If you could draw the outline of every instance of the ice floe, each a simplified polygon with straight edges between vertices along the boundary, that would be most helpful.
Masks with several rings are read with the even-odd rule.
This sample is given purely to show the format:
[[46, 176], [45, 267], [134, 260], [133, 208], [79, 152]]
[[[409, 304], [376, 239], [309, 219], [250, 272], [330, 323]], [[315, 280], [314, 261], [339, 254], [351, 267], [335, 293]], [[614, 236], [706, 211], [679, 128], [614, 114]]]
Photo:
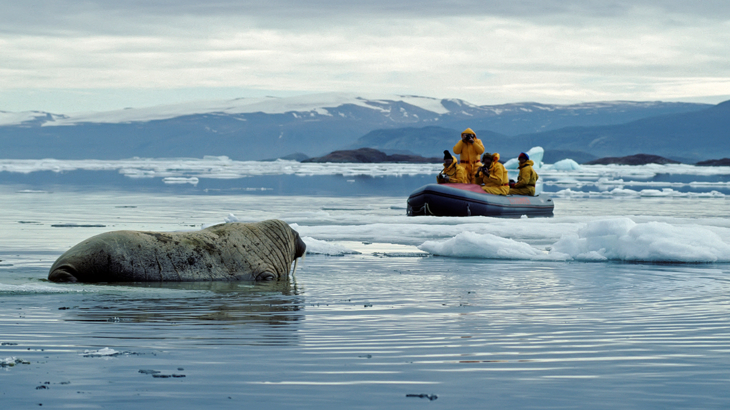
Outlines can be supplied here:
[[479, 234], [472, 232], [463, 232], [450, 239], [443, 241], [426, 241], [417, 248], [435, 255], [468, 258], [499, 259], [526, 259], [530, 260], [543, 259], [547, 259], [550, 255], [533, 247], [526, 243], [490, 234]]
[[128, 352], [122, 352], [106, 347], [101, 349], [95, 350], [85, 350], [80, 356], [87, 357], [114, 357], [125, 354], [128, 354]]
[[636, 223], [626, 218], [592, 221], [575, 234], [565, 236], [551, 247], [550, 255], [566, 254], [568, 258], [576, 260], [605, 260], [702, 263], [707, 262], [730, 262], [730, 245], [715, 233], [697, 226], [687, 227], [676, 226], [661, 222]]
[[359, 254], [359, 252], [338, 244], [316, 239], [309, 237], [302, 237], [302, 239], [305, 243], [307, 247], [307, 254], [318, 254], [334, 256], [340, 256], [350, 254]]
[[580, 225], [576, 232], [565, 234], [555, 243], [542, 249], [523, 242], [491, 234], [480, 234], [473, 232], [464, 232], [445, 240], [424, 242], [419, 248], [434, 255], [464, 258], [533, 260], [619, 261], [676, 263], [699, 263], [730, 262], [730, 244], [718, 234], [707, 228], [695, 225], [677, 225], [656, 221], [638, 223], [628, 218], [612, 218], [603, 220], [591, 221]]

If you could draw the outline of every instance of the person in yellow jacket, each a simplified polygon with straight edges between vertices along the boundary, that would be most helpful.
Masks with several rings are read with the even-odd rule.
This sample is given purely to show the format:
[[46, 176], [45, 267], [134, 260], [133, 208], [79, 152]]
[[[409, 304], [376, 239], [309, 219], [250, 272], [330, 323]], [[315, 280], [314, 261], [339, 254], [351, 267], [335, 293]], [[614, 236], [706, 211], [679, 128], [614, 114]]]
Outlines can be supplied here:
[[463, 165], [466, 171], [468, 179], [468, 183], [475, 183], [475, 175], [477, 171], [482, 165], [479, 160], [480, 156], [485, 150], [483, 143], [477, 138], [475, 132], [470, 128], [468, 128], [462, 132], [461, 139], [453, 148], [454, 153], [458, 154], [460, 159], [459, 163]]
[[467, 183], [467, 175], [463, 166], [458, 163], [448, 150], [444, 150], [444, 169], [437, 175], [437, 181], [439, 184], [448, 183]]
[[498, 195], [508, 195], [510, 191], [508, 174], [507, 171], [499, 161], [500, 157], [498, 153], [491, 154], [486, 152], [482, 158], [483, 166], [478, 169], [476, 176], [477, 183], [483, 185], [482, 188], [487, 193]]
[[510, 188], [509, 195], [522, 195], [535, 196], [535, 186], [539, 177], [533, 168], [534, 162], [530, 160], [528, 154], [523, 152], [518, 156], [519, 164], [519, 174], [517, 182]]

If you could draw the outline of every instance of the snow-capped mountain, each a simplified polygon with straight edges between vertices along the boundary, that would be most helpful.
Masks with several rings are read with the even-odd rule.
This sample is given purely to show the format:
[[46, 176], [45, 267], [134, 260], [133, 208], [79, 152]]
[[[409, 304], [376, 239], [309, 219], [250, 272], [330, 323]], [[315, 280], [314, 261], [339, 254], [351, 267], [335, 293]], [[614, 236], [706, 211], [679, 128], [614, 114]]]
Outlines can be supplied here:
[[413, 127], [437, 126], [458, 130], [469, 127], [509, 136], [548, 131], [570, 126], [589, 126], [618, 124], [653, 116], [695, 111], [708, 107], [702, 104], [651, 102], [608, 102], [566, 105], [527, 103], [480, 106], [458, 99], [442, 99], [414, 96], [369, 96], [341, 93], [328, 93], [286, 98], [239, 99], [218, 101], [204, 101], [144, 108], [134, 108], [105, 112], [73, 113], [48, 113], [35, 111], [22, 113], [0, 112], [0, 140], [4, 147], [2, 156], [8, 158], [69, 158], [200, 157], [204, 155], [226, 155], [235, 159], [260, 159], [281, 157], [297, 152], [311, 156], [320, 155], [351, 145], [360, 137], [374, 130]]

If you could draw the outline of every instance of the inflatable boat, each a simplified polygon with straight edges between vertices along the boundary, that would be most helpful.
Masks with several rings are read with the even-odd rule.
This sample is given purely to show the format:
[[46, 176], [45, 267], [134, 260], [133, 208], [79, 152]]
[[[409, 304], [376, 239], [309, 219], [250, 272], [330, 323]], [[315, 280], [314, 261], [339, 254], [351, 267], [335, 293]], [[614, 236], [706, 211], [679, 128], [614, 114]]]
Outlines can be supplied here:
[[553, 217], [554, 204], [551, 198], [544, 196], [530, 196], [512, 195], [504, 196], [485, 193], [479, 185], [473, 184], [429, 184], [418, 189], [411, 194], [407, 201], [407, 216], [423, 215], [444, 216], [481, 216], [519, 218], [523, 215], [530, 217]]

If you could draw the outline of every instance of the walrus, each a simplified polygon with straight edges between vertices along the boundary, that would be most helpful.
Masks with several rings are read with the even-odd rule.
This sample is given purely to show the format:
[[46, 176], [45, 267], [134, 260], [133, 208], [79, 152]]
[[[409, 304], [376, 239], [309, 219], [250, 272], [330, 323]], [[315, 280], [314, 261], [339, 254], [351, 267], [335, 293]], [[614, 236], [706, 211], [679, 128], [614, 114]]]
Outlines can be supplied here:
[[177, 232], [113, 231], [94, 236], [76, 245], [60, 256], [50, 268], [48, 279], [54, 282], [81, 282], [88, 283], [111, 282], [172, 282], [195, 281], [261, 281], [288, 280], [292, 262], [305, 254], [306, 246], [298, 234], [285, 222], [278, 220], [269, 220], [255, 223], [227, 223], [192, 232]]

